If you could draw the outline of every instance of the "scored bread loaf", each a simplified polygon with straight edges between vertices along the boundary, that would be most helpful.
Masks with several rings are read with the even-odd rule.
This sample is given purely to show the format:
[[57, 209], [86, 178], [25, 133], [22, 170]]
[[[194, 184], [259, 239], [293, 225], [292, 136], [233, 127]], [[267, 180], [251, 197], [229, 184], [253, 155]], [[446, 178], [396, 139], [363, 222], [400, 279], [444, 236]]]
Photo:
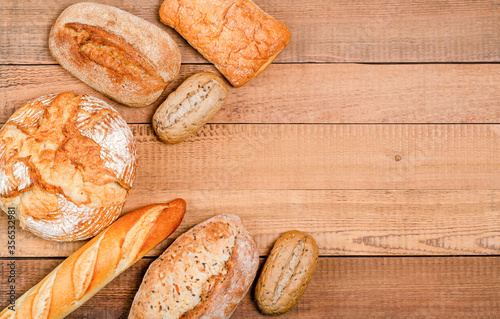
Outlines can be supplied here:
[[170, 247], [155, 261], [151, 264], [136, 295], [128, 319], [218, 318], [220, 319], [229, 318], [236, 307], [248, 290], [256, 274], [258, 266], [258, 253], [255, 241], [250, 234], [244, 228], [240, 218], [234, 215], [225, 214], [214, 217], [200, 224], [178, 237]]
[[49, 94], [29, 102], [14, 113], [0, 131], [0, 207], [6, 212], [13, 209], [23, 228], [47, 240], [70, 241], [86, 239], [94, 236], [118, 217], [135, 178], [137, 159], [136, 144], [132, 133], [126, 122], [113, 108], [103, 101], [87, 95], [77, 95], [73, 93]]
[[178, 73], [180, 68], [180, 52], [176, 44], [165, 31], [151, 23], [127, 12], [114, 7], [96, 3], [82, 2], [70, 6], [61, 14], [51, 29], [49, 40], [49, 47], [53, 56], [61, 66], [88, 85], [115, 100], [126, 105], [134, 107], [145, 107], [158, 99], [166, 87], [175, 77]]
[[263, 11], [252, 0], [165, 0], [160, 7], [159, 14], [162, 22], [173, 28], [220, 71], [234, 87], [239, 87], [245, 84], [264, 70], [279, 54], [288, 45], [291, 36], [290, 32], [286, 26]]
[[180, 224], [185, 212], [185, 200], [177, 199], [169, 203], [149, 205], [126, 214], [70, 256], [58, 266], [41, 281], [15, 301], [15, 312], [7, 308], [0, 313], [0, 319], [54, 319], [63, 318], [83, 304], [113, 279], [140, 259], [153, 248], [169, 236]]
[[227, 86], [221, 78], [212, 72], [199, 72], [185, 80], [158, 108], [153, 117], [153, 127], [156, 133], [163, 142], [170, 143], [178, 143], [187, 139], [215, 116], [227, 100], [229, 90]]

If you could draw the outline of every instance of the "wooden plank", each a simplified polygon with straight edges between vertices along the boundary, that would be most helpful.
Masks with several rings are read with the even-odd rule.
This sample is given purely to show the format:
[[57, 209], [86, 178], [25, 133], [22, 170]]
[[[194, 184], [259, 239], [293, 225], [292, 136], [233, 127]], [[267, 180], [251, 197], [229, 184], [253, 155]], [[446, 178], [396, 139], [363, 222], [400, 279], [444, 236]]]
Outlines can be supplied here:
[[[362, 0], [310, 1], [302, 0], [278, 1], [274, 0], [256, 0], [261, 8], [286, 24], [292, 32], [292, 39], [289, 45], [278, 58], [279, 62], [500, 62], [500, 9], [496, 0], [474, 0], [419, 1], [387, 0], [378, 1]], [[6, 0], [0, 2], [1, 21], [0, 28], [0, 64], [54, 64], [47, 46], [47, 40], [50, 28], [64, 8], [80, 0], [49, 1], [37, 0], [22, 1]], [[156, 24], [171, 34], [181, 48], [183, 63], [198, 63], [206, 61], [196, 52], [174, 31], [159, 22], [158, 12], [160, 1], [141, 1], [125, 0], [118, 3], [112, 0], [102, 0], [103, 3], [117, 6]]]
[[[150, 253], [157, 256], [180, 234], [202, 221], [220, 213], [233, 213], [239, 215], [256, 239], [261, 255], [267, 255], [274, 242], [282, 233], [292, 229], [297, 229], [311, 233], [318, 243], [321, 255], [457, 255], [500, 254], [500, 236], [498, 225], [500, 218], [500, 190], [445, 191], [425, 190], [210, 190], [166, 190], [153, 192], [142, 188], [134, 188], [125, 206], [125, 212], [156, 202], [168, 201], [177, 197], [187, 200], [187, 213], [181, 225], [171, 238]], [[16, 232], [16, 245], [15, 256], [25, 257], [68, 256], [84, 243], [58, 243], [38, 238], [18, 228]], [[8, 257], [7, 241], [7, 215], [0, 213], [0, 256]]]
[[153, 191], [191, 189], [416, 189], [500, 189], [500, 125], [207, 125], [196, 135], [177, 145], [161, 144], [149, 125], [131, 125], [138, 144], [139, 163], [135, 187]]
[[[232, 89], [227, 105], [213, 118], [212, 123], [491, 123], [500, 122], [500, 65], [492, 64], [394, 65], [338, 64], [295, 64], [291, 65], [273, 65], [265, 72], [242, 88]], [[202, 70], [216, 70], [212, 66], [183, 65], [179, 76], [167, 89], [160, 101], [153, 106], [139, 109], [126, 107], [114, 102], [93, 90], [58, 66], [0, 66], [0, 122], [5, 122], [15, 109], [23, 105], [29, 100], [48, 93], [67, 91], [91, 94], [103, 99], [114, 105], [129, 123], [148, 123], [160, 102], [188, 76]]]
[[[496, 317], [500, 311], [500, 276], [500, 257], [461, 257], [406, 258], [394, 257], [392, 258], [321, 258], [314, 277], [297, 306], [280, 318], [327, 318], [394, 317]], [[66, 318], [126, 318], [134, 296], [141, 282], [143, 276], [152, 259], [148, 258], [140, 261], [117, 278], [81, 307]], [[16, 260], [16, 297], [20, 295], [40, 280], [62, 261], [60, 260]], [[258, 311], [252, 299], [253, 286], [251, 292], [246, 295], [234, 314], [233, 318], [265, 318]], [[0, 290], [2, 308], [7, 305], [7, 284], [8, 273], [7, 260], [1, 260], [0, 265], [2, 283]]]

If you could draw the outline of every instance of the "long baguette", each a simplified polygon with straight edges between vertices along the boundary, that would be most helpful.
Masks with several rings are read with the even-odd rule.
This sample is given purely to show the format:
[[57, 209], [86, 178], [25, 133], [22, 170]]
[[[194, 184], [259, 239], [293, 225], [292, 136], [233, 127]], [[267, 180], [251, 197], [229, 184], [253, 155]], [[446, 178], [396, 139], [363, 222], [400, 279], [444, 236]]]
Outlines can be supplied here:
[[119, 219], [70, 256], [41, 281], [16, 300], [14, 312], [7, 307], [0, 314], [0, 319], [50, 319], [63, 318], [79, 307], [94, 295], [102, 288], [121, 273], [144, 256], [148, 252], [171, 234], [181, 222], [185, 211], [185, 200], [177, 199], [169, 203], [150, 205], [131, 212]]

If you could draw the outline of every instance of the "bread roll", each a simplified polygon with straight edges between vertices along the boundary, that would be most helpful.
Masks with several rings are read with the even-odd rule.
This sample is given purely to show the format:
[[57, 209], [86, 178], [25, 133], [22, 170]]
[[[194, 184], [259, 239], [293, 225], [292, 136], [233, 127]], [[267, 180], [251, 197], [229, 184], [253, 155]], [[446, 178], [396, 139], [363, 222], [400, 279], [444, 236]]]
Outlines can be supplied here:
[[180, 68], [180, 53], [178, 47], [166, 32], [149, 22], [120, 9], [102, 4], [86, 2], [81, 2], [68, 7], [59, 17], [51, 29], [49, 40], [49, 47], [53, 56], [65, 69], [88, 85], [115, 100], [126, 105], [134, 107], [141, 107], [146, 106], [156, 101], [170, 82], [175, 78]]
[[4, 309], [0, 314], [0, 319], [54, 319], [63, 318], [78, 308], [112, 280], [140, 259], [147, 253], [171, 234], [179, 225], [184, 215], [185, 209], [185, 201], [180, 198], [169, 203], [151, 205], [134, 211], [122, 217], [70, 256], [50, 273], [41, 281], [16, 300], [15, 311]]
[[197, 50], [207, 59], [214, 64], [233, 86], [239, 87], [245, 84], [264, 70], [289, 43], [291, 35], [286, 26], [261, 10], [252, 0], [165, 0], [161, 6], [159, 13], [162, 22], [176, 30]]
[[190, 77], [186, 80], [172, 93], [168, 97], [158, 108], [153, 117], [153, 126], [155, 131], [162, 141], [169, 143], [178, 143], [183, 141], [200, 129], [204, 125], [221, 109], [227, 99], [229, 91], [223, 80], [213, 73], [209, 72], [200, 72]]
[[196, 226], [181, 236], [155, 261], [150, 266], [136, 295], [128, 319], [187, 318], [229, 318], [236, 307], [248, 290], [255, 276], [258, 265], [258, 254], [255, 241], [244, 228], [239, 217], [227, 214], [214, 217]]
[[128, 125], [112, 107], [99, 99], [86, 95], [79, 96], [73, 93], [49, 94], [29, 102], [14, 113], [0, 131], [0, 206], [6, 213], [10, 207], [14, 209], [22, 227], [45, 239], [61, 241], [70, 241], [86, 239], [94, 236], [118, 217], [135, 178], [137, 156], [135, 140]]
[[262, 313], [272, 315], [276, 315], [284, 313], [291, 309], [298, 301], [303, 294], [315, 271], [318, 260], [318, 247], [314, 239], [308, 234], [295, 230], [285, 233], [277, 240], [265, 264], [256, 286], [255, 295], [258, 305]]

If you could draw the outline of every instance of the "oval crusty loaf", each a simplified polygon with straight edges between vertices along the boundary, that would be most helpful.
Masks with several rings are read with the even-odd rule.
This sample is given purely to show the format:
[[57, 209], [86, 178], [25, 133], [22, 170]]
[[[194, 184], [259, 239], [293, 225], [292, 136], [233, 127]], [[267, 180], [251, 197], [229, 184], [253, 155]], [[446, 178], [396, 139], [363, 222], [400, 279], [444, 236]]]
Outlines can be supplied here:
[[239, 87], [245, 84], [264, 70], [279, 54], [289, 43], [291, 35], [287, 27], [263, 11], [252, 0], [164, 0], [159, 11], [161, 21], [167, 25], [173, 28], [220, 71], [233, 86]]
[[129, 106], [138, 107], [146, 106], [156, 101], [170, 82], [175, 78], [180, 68], [180, 53], [176, 44], [167, 33], [151, 23], [127, 12], [114, 7], [96, 3], [82, 2], [68, 7], [59, 17], [51, 30], [49, 38], [49, 47], [53, 56], [61, 66], [88, 85], [121, 103]]
[[177, 199], [169, 203], [150, 205], [126, 214], [70, 256], [50, 273], [41, 281], [16, 300], [15, 311], [4, 309], [0, 314], [0, 319], [56, 319], [63, 318], [83, 304], [113, 279], [140, 259], [147, 253], [171, 234], [181, 222], [185, 212], [185, 200]]
[[181, 236], [155, 261], [150, 266], [136, 295], [130, 312], [129, 319], [206, 318], [229, 318], [236, 307], [248, 290], [255, 276], [258, 265], [258, 254], [255, 241], [248, 232], [244, 229], [240, 218], [234, 215], [224, 214], [212, 218], [196, 226]]
[[229, 91], [226, 85], [222, 79], [213, 73], [209, 72], [200, 72], [190, 77], [186, 80], [172, 93], [168, 97], [158, 108], [153, 117], [153, 126], [155, 131], [162, 141], [169, 143], [177, 143], [182, 142], [198, 130], [210, 120], [221, 109], [228, 97]]
[[296, 230], [292, 230], [282, 235], [276, 242], [265, 264], [256, 286], [255, 295], [260, 310], [265, 314], [275, 315], [284, 313], [291, 309], [298, 301], [304, 292], [314, 273], [318, 260], [318, 247], [314, 239], [308, 234]]
[[10, 209], [14, 209], [22, 227], [45, 239], [61, 241], [72, 241], [90, 238], [114, 221], [118, 217], [135, 178], [137, 156], [135, 141], [131, 131], [127, 124], [113, 108], [101, 100], [87, 95], [79, 96], [73, 93], [49, 94], [29, 102], [14, 113], [0, 131], [0, 207], [6, 212]]

